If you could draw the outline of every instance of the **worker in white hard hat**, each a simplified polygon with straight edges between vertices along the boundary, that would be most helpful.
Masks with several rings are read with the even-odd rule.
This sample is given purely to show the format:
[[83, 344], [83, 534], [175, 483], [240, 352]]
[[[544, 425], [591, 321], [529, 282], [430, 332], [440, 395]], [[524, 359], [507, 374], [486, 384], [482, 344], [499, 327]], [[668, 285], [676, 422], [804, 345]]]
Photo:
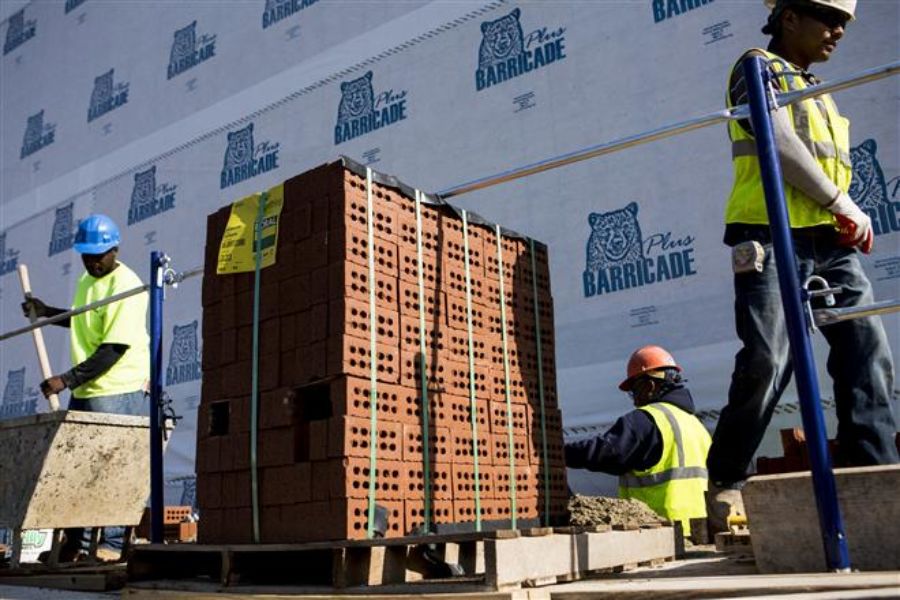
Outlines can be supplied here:
[[[775, 407], [791, 378], [790, 351], [774, 259], [758, 159], [751, 123], [747, 120], [729, 122], [735, 181], [725, 210], [725, 243], [733, 248], [736, 328], [744, 347], [736, 355], [728, 401], [719, 418], [708, 458], [710, 482], [707, 507], [712, 527], [724, 531], [729, 512], [743, 512], [740, 490]], [[802, 280], [817, 274], [842, 291], [834, 297], [841, 308], [873, 303], [872, 287], [862, 268], [858, 254], [871, 252], [873, 240], [871, 220], [848, 195], [852, 175], [848, 120], [840, 114], [831, 96], [824, 95], [774, 110], [772, 118], [796, 257]], [[894, 438], [897, 429], [890, 405], [893, 383], [893, 364], [886, 336], [879, 317], [866, 317], [823, 327], [821, 331], [831, 347], [827, 367], [833, 379], [841, 460], [854, 466], [898, 463]], [[855, 19], [856, 0], [764, 0], [771, 13], [762, 31], [772, 37], [767, 49], [751, 49], [732, 68], [728, 88], [728, 105], [735, 106], [748, 102], [741, 61], [748, 56], [757, 55], [767, 60], [778, 92], [796, 90], [820, 83], [808, 70], [813, 63], [829, 61], [844, 36], [849, 22]]]
[[670, 353], [659, 346], [649, 345], [636, 350], [628, 361], [626, 378], [619, 384], [619, 389], [630, 394], [635, 408], [618, 419], [606, 432], [589, 438], [571, 441], [565, 445], [566, 466], [619, 476], [619, 496], [643, 501], [660, 516], [673, 522], [680, 522], [686, 535], [690, 532], [690, 520], [706, 517], [704, 495], [707, 485], [706, 456], [711, 441], [708, 431], [696, 415], [692, 396], [684, 384], [680, 367]]

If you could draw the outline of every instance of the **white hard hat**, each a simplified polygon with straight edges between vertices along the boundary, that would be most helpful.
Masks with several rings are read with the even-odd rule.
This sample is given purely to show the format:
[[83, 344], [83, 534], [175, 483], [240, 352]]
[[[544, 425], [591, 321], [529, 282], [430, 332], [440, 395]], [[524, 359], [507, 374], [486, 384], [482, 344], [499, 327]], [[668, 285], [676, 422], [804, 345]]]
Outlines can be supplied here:
[[784, 7], [793, 4], [814, 4], [841, 11], [849, 16], [851, 20], [855, 20], [855, 11], [858, 0], [764, 0], [764, 5], [772, 11], [778, 6]]

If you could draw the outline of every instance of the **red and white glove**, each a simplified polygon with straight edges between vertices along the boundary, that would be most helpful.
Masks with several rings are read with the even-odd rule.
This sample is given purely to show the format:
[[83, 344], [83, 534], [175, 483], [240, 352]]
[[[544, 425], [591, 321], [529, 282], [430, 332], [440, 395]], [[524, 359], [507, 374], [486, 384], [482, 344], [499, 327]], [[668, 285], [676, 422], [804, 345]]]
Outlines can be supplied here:
[[874, 239], [870, 217], [864, 213], [848, 195], [841, 192], [827, 209], [834, 215], [838, 223], [839, 233], [838, 244], [848, 247], [856, 247], [865, 254], [871, 253]]

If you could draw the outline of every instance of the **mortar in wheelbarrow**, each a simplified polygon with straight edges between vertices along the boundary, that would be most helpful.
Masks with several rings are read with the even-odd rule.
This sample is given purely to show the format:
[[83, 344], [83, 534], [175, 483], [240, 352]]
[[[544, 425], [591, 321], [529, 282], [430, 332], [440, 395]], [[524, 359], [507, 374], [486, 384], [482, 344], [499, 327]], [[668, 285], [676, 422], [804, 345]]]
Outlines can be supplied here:
[[57, 528], [138, 524], [150, 492], [149, 419], [145, 417], [75, 411], [57, 411], [0, 422], [0, 526], [23, 529]]

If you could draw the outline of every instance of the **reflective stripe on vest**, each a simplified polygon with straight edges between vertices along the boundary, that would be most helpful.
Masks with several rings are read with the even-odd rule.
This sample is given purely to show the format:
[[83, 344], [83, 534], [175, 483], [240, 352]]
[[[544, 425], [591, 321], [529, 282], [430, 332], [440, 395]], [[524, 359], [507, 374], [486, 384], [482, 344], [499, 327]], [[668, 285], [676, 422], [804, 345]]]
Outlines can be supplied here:
[[664, 404], [659, 403], [652, 406], [663, 412], [672, 429], [677, 457], [677, 466], [661, 472], [639, 475], [628, 473], [619, 477], [619, 485], [628, 488], [634, 488], [647, 487], [680, 479], [707, 478], [707, 469], [703, 467], [685, 467], [684, 447], [681, 429], [675, 416]]
[[[852, 176], [849, 142], [849, 122], [841, 116], [830, 96], [824, 95], [813, 99], [807, 99], [785, 107], [789, 113], [794, 131], [827, 176], [843, 192], [848, 192]], [[725, 223], [738, 223], [768, 225], [768, 218], [754, 138], [735, 121], [727, 126], [732, 144], [732, 157], [735, 175], [734, 182], [725, 213]], [[791, 227], [797, 228], [836, 224], [833, 215], [800, 190], [785, 182], [784, 191]], [[760, 50], [768, 59], [777, 91], [784, 92], [804, 89], [809, 86], [802, 71], [771, 52]], [[728, 107], [733, 106], [729, 94]]]

